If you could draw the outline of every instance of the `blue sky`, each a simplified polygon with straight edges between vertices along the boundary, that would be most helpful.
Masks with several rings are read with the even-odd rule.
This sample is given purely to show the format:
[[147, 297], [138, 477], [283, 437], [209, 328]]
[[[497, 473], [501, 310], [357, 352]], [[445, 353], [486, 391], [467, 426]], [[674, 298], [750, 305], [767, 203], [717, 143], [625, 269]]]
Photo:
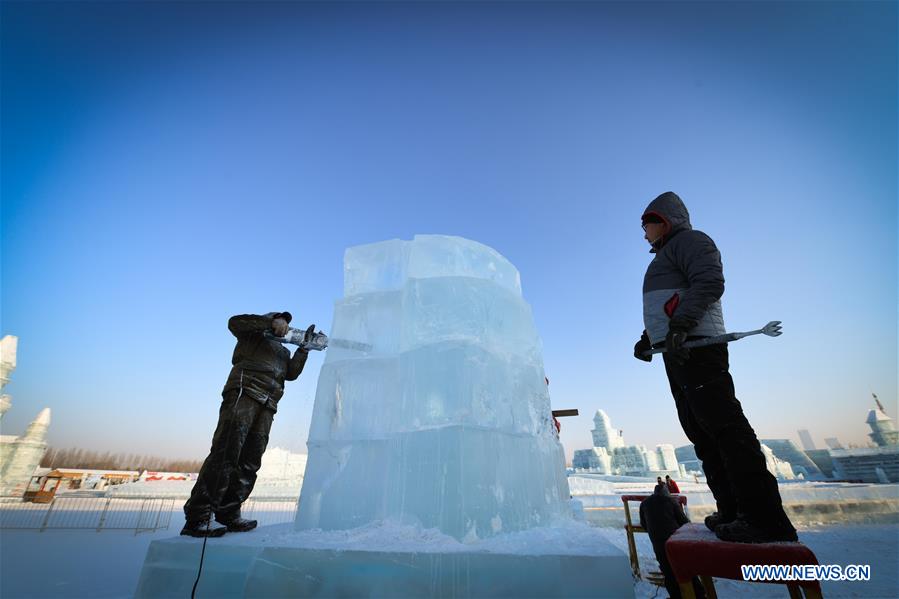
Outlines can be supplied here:
[[[342, 296], [342, 258], [345, 247], [420, 233], [458, 234], [492, 246], [518, 267], [542, 337], [554, 408], [579, 408], [583, 416], [563, 421], [566, 451], [589, 446], [592, 413], [602, 407], [630, 443], [684, 443], [661, 363], [643, 364], [630, 355], [642, 328], [640, 287], [649, 256], [638, 217], [656, 194], [673, 189], [686, 201], [695, 227], [712, 235], [722, 251], [727, 282], [723, 308], [730, 329], [747, 330], [774, 319], [785, 321], [782, 338], [745, 340], [730, 347], [737, 394], [760, 437], [789, 437], [806, 427], [820, 445], [826, 436], [863, 444], [872, 390], [896, 417], [897, 374], [897, 6], [889, 2], [544, 3], [2, 3], [2, 333], [19, 336], [19, 365], [8, 388], [14, 404], [2, 421], [3, 434], [19, 434], [43, 406], [52, 407], [51, 445], [200, 458], [208, 448], [234, 342], [225, 325], [230, 314], [289, 309], [299, 323], [330, 327], [334, 300]], [[271, 444], [303, 450], [321, 356], [313, 356], [299, 382], [289, 386], [273, 428]]]

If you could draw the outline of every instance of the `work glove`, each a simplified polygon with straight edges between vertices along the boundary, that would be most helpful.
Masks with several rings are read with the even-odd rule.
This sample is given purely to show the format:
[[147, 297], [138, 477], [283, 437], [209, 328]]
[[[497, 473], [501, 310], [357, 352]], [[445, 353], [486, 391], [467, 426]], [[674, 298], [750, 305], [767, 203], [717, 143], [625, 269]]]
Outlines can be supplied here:
[[298, 351], [308, 352], [312, 345], [315, 335], [315, 324], [311, 324], [303, 333], [302, 340], [303, 341], [299, 344]]
[[644, 330], [639, 341], [634, 345], [634, 357], [642, 361], [651, 362], [652, 358], [652, 354], [643, 355], [645, 354], [643, 353], [652, 349], [651, 343], [645, 330]]
[[690, 349], [683, 346], [686, 341], [689, 331], [698, 324], [693, 320], [681, 317], [674, 317], [669, 322], [669, 330], [666, 337], [666, 351], [668, 355], [677, 365], [684, 365], [690, 356]]
[[309, 351], [313, 350], [320, 351], [327, 349], [328, 345], [328, 339], [325, 333], [321, 331], [315, 332], [315, 325], [311, 325], [304, 333], [303, 349]]

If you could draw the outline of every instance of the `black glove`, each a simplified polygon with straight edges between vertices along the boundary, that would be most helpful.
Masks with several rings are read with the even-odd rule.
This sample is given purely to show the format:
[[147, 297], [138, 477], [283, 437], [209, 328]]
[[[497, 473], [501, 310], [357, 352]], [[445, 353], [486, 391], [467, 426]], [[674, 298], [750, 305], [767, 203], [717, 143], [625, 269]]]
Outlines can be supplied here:
[[311, 324], [306, 330], [304, 334], [304, 340], [303, 338], [304, 343], [308, 343], [313, 339], [315, 332], [315, 324]]
[[677, 364], [682, 365], [690, 358], [690, 349], [683, 346], [687, 338], [688, 332], [696, 326], [696, 322], [687, 318], [675, 317], [669, 321], [669, 330], [666, 339], [666, 351], [669, 357]]
[[634, 345], [634, 357], [645, 362], [651, 362], [652, 358], [652, 354], [644, 355], [644, 352], [651, 350], [652, 348], [650, 341], [645, 330], [644, 330], [639, 341]]

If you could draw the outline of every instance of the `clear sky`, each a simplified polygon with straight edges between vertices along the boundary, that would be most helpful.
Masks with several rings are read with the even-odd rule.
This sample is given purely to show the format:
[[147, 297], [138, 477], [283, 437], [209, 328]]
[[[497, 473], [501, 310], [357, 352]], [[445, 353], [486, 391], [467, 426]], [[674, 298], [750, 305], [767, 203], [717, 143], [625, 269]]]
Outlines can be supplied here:
[[[19, 434], [43, 406], [54, 410], [48, 441], [55, 446], [202, 458], [208, 448], [234, 342], [225, 325], [232, 313], [291, 310], [298, 326], [312, 322], [329, 331], [334, 301], [342, 296], [342, 257], [348, 246], [423, 233], [462, 235], [493, 247], [517, 266], [541, 336], [554, 408], [579, 408], [582, 416], [563, 420], [566, 452], [590, 446], [591, 414], [602, 407], [631, 444], [684, 443], [660, 360], [645, 365], [631, 356], [642, 327], [640, 283], [650, 257], [638, 219], [648, 201], [665, 190], [677, 191], [690, 209], [694, 227], [709, 233], [722, 251], [727, 287], [723, 300], [728, 328], [747, 331], [777, 318], [786, 334], [731, 344], [731, 362], [738, 395], [759, 436], [797, 439], [795, 429], [808, 428], [820, 447], [825, 436], [864, 444], [871, 391], [897, 416], [897, 8], [896, 2], [544, 3], [78, 3], [2, 2], [2, 331], [19, 337], [18, 369], [7, 389], [14, 403], [2, 422], [3, 434]], [[313, 356], [299, 382], [289, 385], [272, 430], [271, 445], [304, 450], [321, 355]]]

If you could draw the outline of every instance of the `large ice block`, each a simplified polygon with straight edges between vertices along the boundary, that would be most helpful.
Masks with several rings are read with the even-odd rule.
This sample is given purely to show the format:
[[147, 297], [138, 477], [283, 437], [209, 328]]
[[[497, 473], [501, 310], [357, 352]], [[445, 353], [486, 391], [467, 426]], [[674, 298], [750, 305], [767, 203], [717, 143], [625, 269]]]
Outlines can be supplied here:
[[470, 240], [444, 236], [416, 236], [412, 242], [389, 241], [346, 250], [345, 298], [337, 302], [331, 337], [366, 344], [372, 349], [361, 351], [336, 348], [329, 350], [319, 378], [308, 443], [309, 459], [296, 521], [297, 529], [349, 529], [387, 518], [434, 527], [458, 539], [484, 538], [510, 531], [527, 530], [567, 513], [569, 492], [564, 474], [564, 456], [553, 426], [539, 340], [530, 308], [521, 296], [518, 270], [494, 250]]
[[519, 295], [488, 280], [465, 277], [437, 277], [407, 280], [401, 289], [353, 295], [337, 301], [331, 336], [336, 339], [345, 339], [371, 346], [364, 351], [335, 346], [328, 350], [325, 361], [330, 362], [346, 359], [395, 354], [442, 341], [466, 341], [501, 354], [516, 354], [530, 362], [542, 362], [540, 342], [536, 332], [530, 307]]
[[445, 276], [478, 278], [491, 281], [520, 295], [521, 289], [519, 272], [506, 258], [491, 248], [474, 241], [458, 237], [438, 235], [416, 235], [410, 245], [408, 278], [424, 278]]
[[450, 426], [395, 435], [380, 440], [310, 443], [308, 461], [296, 524], [298, 529], [350, 529], [383, 520], [394, 520], [437, 529], [457, 539], [469, 541], [491, 537], [500, 533], [546, 526], [569, 515], [567, 483], [553, 446], [559, 445], [554, 439], [495, 432], [486, 427]]
[[[435, 530], [388, 522], [347, 531], [325, 532], [317, 531], [297, 532], [284, 525], [263, 527], [252, 532], [208, 541], [202, 576], [195, 592], [198, 598], [257, 597], [266, 599], [295, 597], [316, 598], [353, 597], [392, 598], [547, 597], [557, 598], [592, 597], [615, 598], [633, 597], [633, 583], [627, 556], [607, 541], [602, 534], [581, 522], [570, 522], [557, 527], [533, 529], [466, 545]], [[180, 537], [152, 542], [134, 595], [139, 599], [189, 597], [196, 577], [201, 540]]]

